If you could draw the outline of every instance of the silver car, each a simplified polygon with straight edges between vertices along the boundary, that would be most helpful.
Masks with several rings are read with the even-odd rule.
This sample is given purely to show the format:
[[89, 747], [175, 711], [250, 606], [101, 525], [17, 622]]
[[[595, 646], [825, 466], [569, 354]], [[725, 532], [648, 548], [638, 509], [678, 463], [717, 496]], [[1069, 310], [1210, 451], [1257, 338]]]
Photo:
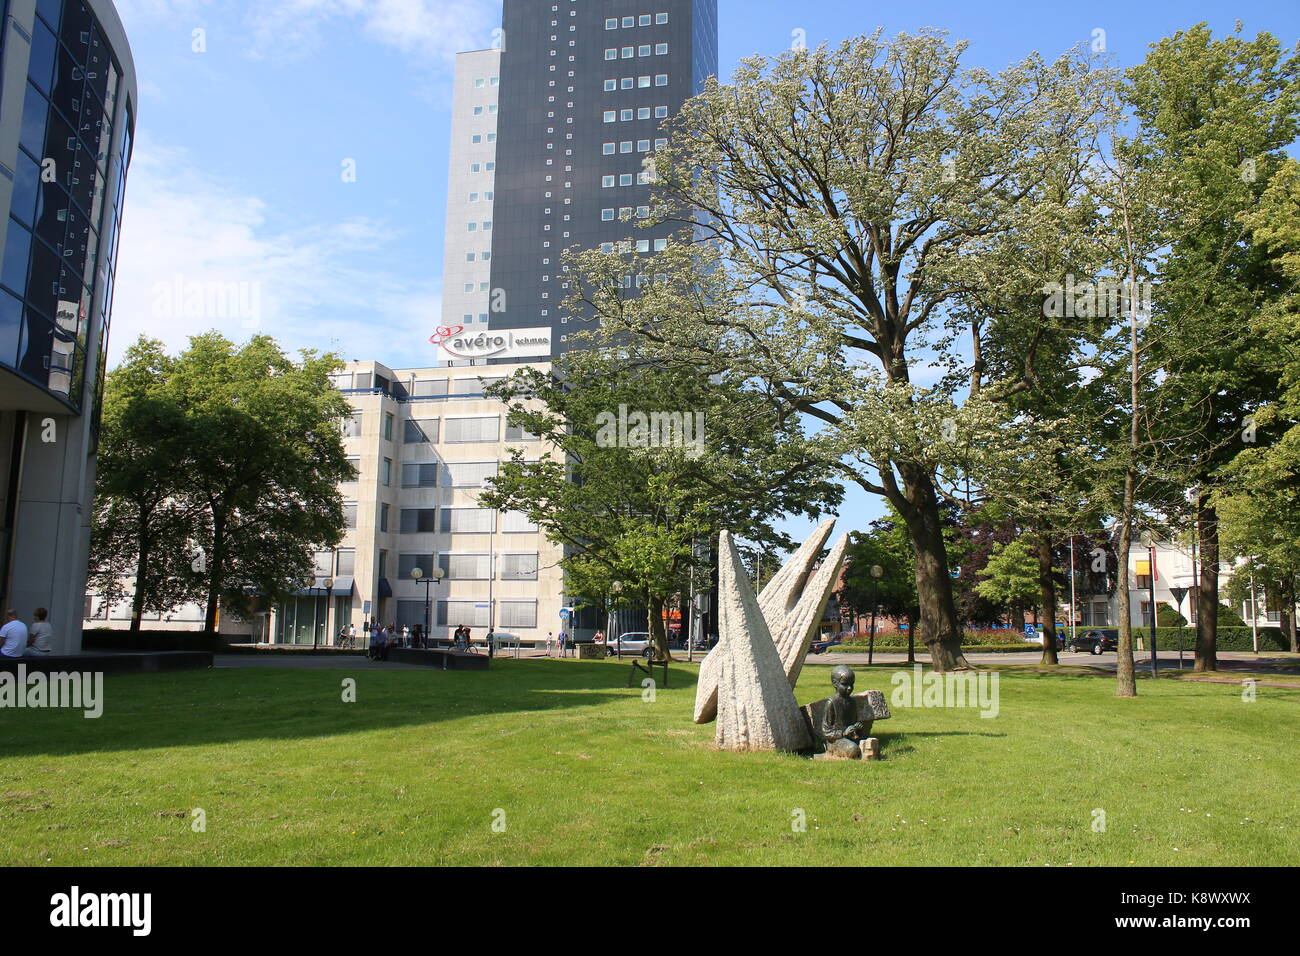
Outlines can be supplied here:
[[649, 659], [653, 658], [654, 650], [653, 638], [649, 632], [627, 632], [614, 639], [606, 641], [607, 656], [612, 657], [620, 653], [626, 656], [643, 656]]

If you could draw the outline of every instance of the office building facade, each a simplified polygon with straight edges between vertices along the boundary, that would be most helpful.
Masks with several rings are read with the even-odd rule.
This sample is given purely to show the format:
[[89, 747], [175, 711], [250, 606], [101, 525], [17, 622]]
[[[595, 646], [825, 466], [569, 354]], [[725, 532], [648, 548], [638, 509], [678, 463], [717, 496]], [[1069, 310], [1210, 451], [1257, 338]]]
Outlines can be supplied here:
[[[627, 253], [629, 286], [641, 272], [635, 258], [664, 247], [671, 227], [637, 228], [651, 213], [649, 160], [666, 142], [665, 124], [717, 69], [717, 0], [505, 0], [494, 161], [497, 175], [492, 233], [489, 327], [495, 330], [550, 327], [553, 356], [568, 350], [569, 337], [588, 323], [561, 308], [568, 288], [561, 255], [570, 246]], [[454, 143], [466, 134], [453, 128]]]
[[0, 244], [0, 606], [13, 608], [27, 622], [38, 605], [50, 610], [54, 652], [71, 653], [80, 649], [97, 435], [126, 173], [131, 153], [137, 92], [132, 58], [123, 27], [110, 0], [6, 0], [0, 44], [0, 205], [7, 213]]

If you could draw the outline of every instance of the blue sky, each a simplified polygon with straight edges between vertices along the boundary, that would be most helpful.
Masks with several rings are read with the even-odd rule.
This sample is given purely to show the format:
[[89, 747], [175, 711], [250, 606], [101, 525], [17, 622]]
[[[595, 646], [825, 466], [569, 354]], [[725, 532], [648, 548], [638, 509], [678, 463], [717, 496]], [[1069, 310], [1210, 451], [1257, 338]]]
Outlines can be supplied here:
[[[434, 358], [427, 340], [439, 312], [452, 58], [457, 51], [490, 47], [501, 3], [460, 0], [119, 0], [140, 83], [136, 146], [128, 184], [110, 348], [112, 362], [143, 331], [179, 349], [188, 335], [214, 327], [237, 339], [255, 329], [273, 335], [288, 347], [336, 348], [347, 359], [373, 358], [394, 366], [423, 364]], [[1292, 45], [1300, 34], [1300, 5], [1275, 2], [1180, 2], [1053, 4], [957, 0], [891, 5], [835, 0], [799, 5], [779, 0], [719, 0], [720, 70], [727, 77], [742, 55], [780, 52], [800, 30], [809, 46], [881, 27], [889, 34], [934, 25], [971, 42], [967, 63], [997, 69], [1036, 50], [1050, 57], [1103, 31], [1106, 47], [1121, 67], [1140, 61], [1149, 43], [1204, 19], [1221, 35], [1241, 18], [1249, 35], [1265, 29]], [[162, 294], [179, 283], [247, 283], [249, 317], [186, 316]], [[860, 528], [881, 510], [875, 498], [850, 488], [840, 528]], [[355, 182], [343, 181], [346, 161], [355, 163]]]

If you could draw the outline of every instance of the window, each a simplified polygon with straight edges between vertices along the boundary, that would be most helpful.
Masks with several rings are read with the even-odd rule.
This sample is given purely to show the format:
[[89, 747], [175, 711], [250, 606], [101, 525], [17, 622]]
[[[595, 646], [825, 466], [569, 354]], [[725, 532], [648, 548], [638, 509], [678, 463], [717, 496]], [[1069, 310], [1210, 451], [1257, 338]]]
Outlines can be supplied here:
[[637, 152], [648, 152], [650, 148], [650, 139], [637, 140]]
[[653, 248], [655, 252], [664, 251], [667, 247], [667, 239], [661, 239], [663, 238], [653, 240]]
[[388, 441], [392, 440], [394, 417], [392, 413], [385, 413], [383, 423], [383, 432], [382, 436], [384, 440]]
[[493, 529], [495, 512], [491, 509], [468, 507], [442, 508], [440, 528], [441, 533], [491, 533]]
[[619, 186], [631, 186], [633, 183], [633, 175], [629, 173], [619, 175]]
[[[649, 252], [649, 240], [636, 240], [636, 252]], [[639, 281], [642, 277], [638, 276], [638, 288], [643, 284]]]
[[386, 533], [389, 529], [390, 504], [385, 503], [381, 503], [380, 509], [379, 530]]
[[631, 16], [624, 16], [622, 19], [622, 26], [625, 28], [629, 28], [633, 27], [635, 22], [635, 18]]
[[651, 76], [646, 75], [638, 77], [638, 88], [649, 88], [651, 85]]
[[648, 44], [638, 46], [638, 56], [644, 57], [645, 56], [650, 56], [651, 46]]
[[363, 413], [359, 411], [353, 413], [350, 417], [344, 420], [343, 427], [343, 433], [344, 437], [359, 437], [362, 433]]
[[448, 384], [446, 379], [426, 379], [414, 381], [412, 391], [413, 396], [446, 396], [448, 391]]
[[626, 46], [621, 48], [621, 58], [632, 58], [636, 49], [632, 46]]
[[649, 207], [648, 205], [642, 205], [636, 207], [636, 218], [648, 218], [650, 214]]
[[604, 60], [616, 60], [618, 57], [618, 52], [617, 48], [607, 48], [604, 52]]
[[487, 142], [491, 143], [496, 141], [497, 135], [494, 131], [493, 133], [488, 133], [486, 138]]
[[485, 480], [497, 476], [497, 461], [490, 462], [456, 462], [443, 464], [440, 484], [444, 487], [482, 488]]
[[339, 575], [350, 575], [354, 574], [355, 568], [355, 550], [348, 549], [336, 551], [336, 573]]
[[668, 21], [668, 12], [661, 12], [655, 14], [655, 24], [666, 24]]
[[348, 464], [352, 470], [350, 478], [344, 480], [348, 482], [355, 482], [359, 476], [360, 464], [360, 458], [355, 456], [351, 456], [347, 458]]
[[476, 78], [474, 82], [475, 88], [483, 88], [485, 84], [485, 78]]
[[433, 533], [436, 527], [437, 508], [402, 508], [400, 514], [400, 533]]
[[444, 420], [443, 441], [447, 443], [464, 442], [497, 442], [499, 433], [499, 416], [484, 416], [486, 417], [448, 418]]
[[618, 18], [609, 18], [605, 20], [605, 29], [607, 30], [618, 29]]
[[483, 221], [482, 226], [484, 231], [489, 231], [492, 227], [492, 223], [491, 219], [486, 221]]
[[438, 556], [439, 565], [442, 569], [446, 580], [487, 580], [490, 575], [490, 556], [486, 554], [451, 554], [443, 553]]
[[655, 106], [654, 114], [656, 118], [666, 118], [668, 114], [666, 105]]
[[342, 507], [344, 522], [345, 529], [355, 529], [357, 526], [357, 502], [343, 502]]
[[486, 171], [494, 171], [495, 167], [495, 161], [489, 161], [491, 162], [486, 162], [485, 167]]
[[382, 462], [381, 473], [381, 479], [384, 486], [391, 486], [392, 460], [388, 458], [384, 458]]
[[505, 441], [509, 442], [518, 441], [533, 441], [537, 440], [537, 436], [527, 431], [523, 426], [513, 425], [506, 425]]
[[538, 555], [534, 553], [520, 553], [514, 554], [508, 553], [500, 556], [499, 562], [500, 574], [500, 580], [524, 581], [537, 579], [538, 563]]
[[651, 115], [651, 109], [648, 107], [642, 107], [637, 109], [637, 119], [642, 120], [649, 119]]
[[537, 525], [529, 520], [525, 514], [521, 512], [506, 511], [502, 513], [500, 527], [501, 533], [535, 533], [539, 530]]
[[473, 221], [467, 222], [467, 228], [469, 232], [477, 231], [477, 223]]
[[606, 79], [604, 82], [604, 91], [613, 91], [617, 89], [617, 81], [614, 79]]
[[[486, 628], [489, 623], [489, 607], [486, 601], [463, 600], [455, 601], [439, 599], [437, 603], [436, 625], [442, 627], [463, 625], [473, 628]], [[504, 619], [498, 622], [499, 627], [504, 624]], [[422, 605], [420, 611], [422, 621], [423, 610]]]
[[501, 600], [498, 607], [499, 626], [503, 628], [533, 628], [537, 626], [537, 601], [511, 601]]
[[404, 424], [404, 443], [436, 443], [438, 439], [438, 419], [407, 419]]
[[667, 74], [655, 75], [655, 86], [666, 86], [668, 83], [668, 78]]
[[630, 121], [633, 116], [633, 109], [623, 109], [620, 114], [620, 121]]
[[472, 134], [471, 140], [473, 144], [478, 144], [482, 142], [482, 134]]
[[403, 580], [411, 579], [411, 572], [414, 568], [419, 567], [424, 578], [431, 578], [433, 570], [434, 555], [430, 553], [399, 553], [398, 577]]
[[602, 155], [613, 155], [616, 150], [616, 144], [612, 142], [607, 142], [602, 145]]
[[428, 488], [437, 486], [438, 468], [437, 463], [432, 462], [428, 463], [403, 463], [401, 478], [403, 488], [410, 488], [423, 487]]
[[667, 144], [667, 138], [656, 138], [654, 142], [654, 146], [655, 150], [659, 150], [665, 148]]
[[614, 187], [614, 175], [602, 175], [602, 188]]
[[466, 254], [466, 261], [471, 262], [475, 261], [476, 255], [472, 252]]
[[613, 221], [615, 217], [613, 208], [606, 208], [601, 210], [601, 217], [602, 221]]
[[616, 111], [609, 110], [607, 111], [603, 111], [603, 122], [610, 123], [615, 122], [616, 116]]
[[619, 152], [623, 154], [632, 152], [633, 141], [621, 141]]
[[475, 106], [473, 109], [473, 115], [481, 115], [483, 112], [483, 106]]
[[632, 89], [634, 85], [634, 78], [630, 77], [624, 77], [621, 81], [621, 89]]
[[638, 26], [646, 26], [651, 24], [651, 16], [648, 14], [638, 16]]
[[470, 163], [470, 171], [476, 173], [480, 171], [481, 167], [481, 163]]
[[668, 44], [666, 43], [659, 43], [655, 44], [655, 55], [666, 55], [668, 52]]

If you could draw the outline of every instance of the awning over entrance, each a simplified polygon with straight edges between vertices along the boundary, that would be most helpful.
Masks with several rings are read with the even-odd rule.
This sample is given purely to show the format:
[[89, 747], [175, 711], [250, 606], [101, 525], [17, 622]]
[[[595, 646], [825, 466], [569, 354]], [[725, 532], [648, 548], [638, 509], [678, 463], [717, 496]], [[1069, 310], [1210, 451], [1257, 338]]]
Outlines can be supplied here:
[[378, 596], [381, 598], [390, 598], [394, 595], [390, 584], [387, 578], [380, 578], [378, 582]]
[[[328, 595], [334, 597], [352, 597], [354, 588], [354, 577], [350, 575], [341, 575], [333, 579], [333, 586]], [[314, 596], [325, 597], [325, 586], [326, 576], [316, 576], [310, 588], [305, 588], [294, 592], [295, 596]]]

